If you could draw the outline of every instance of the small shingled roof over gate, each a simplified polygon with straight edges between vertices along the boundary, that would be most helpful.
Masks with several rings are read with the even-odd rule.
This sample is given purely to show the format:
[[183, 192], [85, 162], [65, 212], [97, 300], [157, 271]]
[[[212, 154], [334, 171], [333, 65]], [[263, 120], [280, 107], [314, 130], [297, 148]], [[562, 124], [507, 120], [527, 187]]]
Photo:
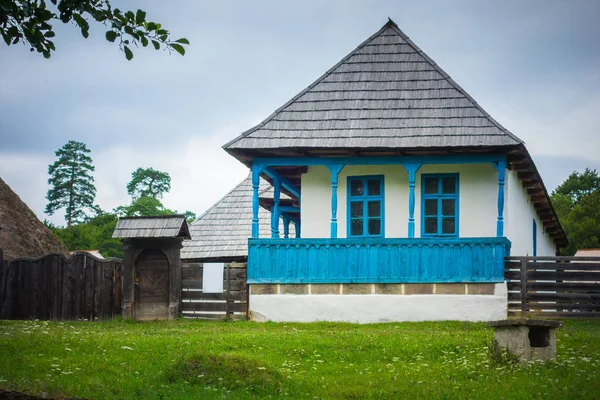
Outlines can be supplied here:
[[112, 238], [164, 238], [175, 237], [187, 239], [191, 239], [185, 216], [181, 215], [170, 215], [168, 216], [140, 217], [127, 217], [119, 218], [114, 232]]
[[277, 110], [264, 121], [223, 146], [226, 151], [285, 148], [402, 148], [457, 147], [499, 147], [520, 145], [522, 141], [497, 122], [484, 110], [445, 72], [415, 44], [391, 20], [312, 84]]

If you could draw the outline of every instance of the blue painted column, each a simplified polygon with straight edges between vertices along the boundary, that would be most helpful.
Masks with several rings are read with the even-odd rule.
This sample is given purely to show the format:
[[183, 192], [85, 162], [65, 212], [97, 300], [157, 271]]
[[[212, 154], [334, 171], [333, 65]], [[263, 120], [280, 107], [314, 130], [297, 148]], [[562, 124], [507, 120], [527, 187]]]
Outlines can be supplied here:
[[414, 216], [415, 206], [415, 195], [416, 173], [421, 166], [421, 163], [404, 163], [403, 165], [408, 172], [409, 194], [409, 206], [408, 229], [408, 238], [414, 238], [415, 234], [415, 220]]
[[339, 173], [345, 165], [341, 164], [328, 164], [327, 166], [331, 173], [331, 188], [332, 192], [331, 197], [331, 223], [330, 238], [337, 238], [337, 214], [338, 200], [337, 196], [338, 180]]
[[497, 237], [501, 237], [504, 236], [504, 221], [503, 214], [505, 198], [505, 183], [506, 159], [499, 159], [496, 166], [498, 171], [498, 196], [497, 205], [498, 209], [497, 226]]
[[271, 224], [272, 238], [279, 238], [279, 230], [280, 208], [280, 201], [281, 183], [278, 178], [274, 177], [273, 179], [274, 195], [274, 203], [271, 215]]
[[282, 215], [283, 221], [284, 233], [284, 238], [289, 238], [289, 227], [290, 221], [287, 215], [285, 214]]
[[259, 195], [260, 173], [261, 169], [259, 165], [253, 162], [252, 169], [252, 186], [253, 190], [252, 205], [252, 210], [253, 214], [252, 219], [252, 238], [259, 238], [259, 219], [258, 215], [259, 209]]
[[296, 238], [301, 238], [301, 225], [300, 221], [294, 221], [295, 235]]

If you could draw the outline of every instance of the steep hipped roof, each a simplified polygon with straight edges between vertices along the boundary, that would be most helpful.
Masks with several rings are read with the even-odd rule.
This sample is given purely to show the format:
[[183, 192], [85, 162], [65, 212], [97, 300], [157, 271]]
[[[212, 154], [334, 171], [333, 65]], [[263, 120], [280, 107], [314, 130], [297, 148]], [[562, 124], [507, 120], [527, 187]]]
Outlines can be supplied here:
[[369, 38], [311, 85], [277, 110], [263, 122], [222, 147], [229, 151], [286, 148], [402, 148], [459, 147], [498, 147], [519, 145], [522, 141], [503, 127], [488, 114], [455, 82], [390, 20], [383, 28]]
[[177, 237], [182, 238], [189, 239], [190, 235], [185, 216], [181, 215], [171, 215], [167, 216], [141, 217], [127, 217], [119, 218], [114, 232], [112, 238], [173, 238]]
[[47, 253], [66, 253], [67, 250], [63, 243], [56, 237], [52, 233], [43, 223], [39, 221], [35, 214], [4, 181], [0, 177], [0, 247], [3, 251], [3, 257], [6, 259], [21, 258], [35, 258]]
[[[244, 260], [248, 257], [247, 243], [252, 231], [252, 198], [253, 194], [251, 178], [249, 175], [224, 197], [216, 203], [190, 225], [191, 240], [184, 242], [181, 252], [181, 259], [188, 259], [236, 261]], [[266, 238], [271, 237], [270, 221], [272, 215], [260, 206], [259, 211], [259, 237]], [[272, 186], [262, 178], [260, 184], [260, 195], [265, 195]], [[282, 193], [281, 199], [290, 199]], [[282, 224], [279, 231], [283, 231]], [[292, 227], [289, 232], [294, 232]]]

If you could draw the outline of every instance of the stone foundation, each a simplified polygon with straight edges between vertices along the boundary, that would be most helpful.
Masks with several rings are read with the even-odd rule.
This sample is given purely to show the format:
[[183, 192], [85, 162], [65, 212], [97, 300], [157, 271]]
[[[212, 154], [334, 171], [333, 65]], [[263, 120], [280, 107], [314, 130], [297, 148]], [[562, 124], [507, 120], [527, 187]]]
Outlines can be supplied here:
[[303, 295], [370, 295], [374, 294], [389, 295], [429, 295], [434, 294], [457, 295], [494, 295], [495, 287], [495, 283], [439, 283], [431, 284], [408, 283], [404, 284], [250, 284], [250, 295], [286, 294]]

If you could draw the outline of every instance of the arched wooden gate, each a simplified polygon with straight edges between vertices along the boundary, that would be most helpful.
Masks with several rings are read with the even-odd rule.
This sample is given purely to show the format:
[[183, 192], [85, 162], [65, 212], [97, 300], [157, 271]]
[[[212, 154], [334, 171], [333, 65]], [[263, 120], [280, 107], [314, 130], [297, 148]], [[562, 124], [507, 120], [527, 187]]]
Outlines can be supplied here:
[[161, 250], [155, 249], [145, 249], [138, 257], [135, 264], [135, 319], [140, 320], [168, 319], [169, 313], [169, 262], [166, 256]]

